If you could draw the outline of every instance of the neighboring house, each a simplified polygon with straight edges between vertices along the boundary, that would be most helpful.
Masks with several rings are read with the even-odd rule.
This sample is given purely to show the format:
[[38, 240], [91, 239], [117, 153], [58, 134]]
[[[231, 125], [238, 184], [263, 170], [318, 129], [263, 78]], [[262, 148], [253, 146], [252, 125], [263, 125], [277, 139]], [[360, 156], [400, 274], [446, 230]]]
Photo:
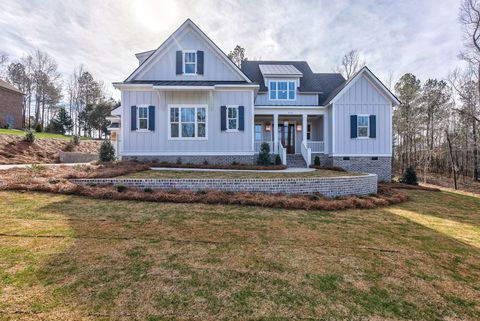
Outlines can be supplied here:
[[10, 128], [23, 129], [24, 126], [23, 121], [22, 111], [23, 107], [23, 93], [12, 85], [4, 80], [0, 79], [0, 128]]
[[157, 49], [136, 54], [140, 66], [123, 82], [113, 84], [121, 93], [121, 106], [112, 112], [110, 128], [119, 158], [126, 159], [175, 162], [180, 158], [183, 163], [255, 163], [262, 142], [268, 143], [272, 152], [280, 155], [283, 163], [289, 166], [309, 166], [318, 155], [323, 165], [343, 167], [348, 170], [377, 173], [380, 180], [391, 180], [392, 134], [392, 108], [400, 102], [365, 66], [348, 81], [337, 73], [313, 73], [306, 61], [244, 61], [240, 70], [191, 20], [187, 20]]

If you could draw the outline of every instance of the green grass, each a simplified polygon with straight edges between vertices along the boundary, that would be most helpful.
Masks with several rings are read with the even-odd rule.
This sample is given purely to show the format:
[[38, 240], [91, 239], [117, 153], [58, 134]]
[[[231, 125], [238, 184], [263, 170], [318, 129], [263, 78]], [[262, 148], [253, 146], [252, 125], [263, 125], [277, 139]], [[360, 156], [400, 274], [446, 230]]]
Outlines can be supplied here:
[[356, 173], [327, 170], [316, 170], [309, 172], [287, 173], [272, 172], [274, 173], [264, 172], [238, 171], [192, 171], [186, 170], [182, 171], [170, 170], [149, 170], [135, 173], [119, 177], [122, 178], [155, 179], [180, 178], [192, 178], [196, 179], [205, 178], [205, 179], [216, 178], [222, 179], [224, 178], [237, 179], [246, 178], [244, 179], [253, 178], [289, 178], [304, 177], [308, 178], [321, 177], [350, 176], [361, 175]]
[[402, 204], [383, 208], [329, 212], [325, 211], [299, 211], [237, 206], [157, 203], [97, 200], [72, 196], [35, 193], [0, 192], [0, 319], [130, 319], [163, 320], [188, 319], [213, 320], [290, 320], [294, 319], [319, 320], [479, 320], [480, 313], [480, 198], [444, 192], [408, 191], [413, 200]]
[[[35, 137], [39, 139], [59, 139], [70, 140], [72, 136], [59, 134], [47, 133], [43, 132], [39, 133], [35, 132]], [[8, 129], [0, 129], [0, 135], [3, 134], [15, 135], [19, 136], [23, 136], [25, 135], [25, 131], [20, 130]], [[91, 139], [86, 137], [81, 137], [81, 140], [86, 140]]]

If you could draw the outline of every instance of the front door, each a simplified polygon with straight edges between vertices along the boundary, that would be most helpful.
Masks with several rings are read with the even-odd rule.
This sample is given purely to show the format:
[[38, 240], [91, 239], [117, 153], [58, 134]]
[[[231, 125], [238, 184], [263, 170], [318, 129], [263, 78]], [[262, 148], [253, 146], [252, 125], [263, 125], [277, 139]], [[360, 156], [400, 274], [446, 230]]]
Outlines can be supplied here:
[[279, 134], [279, 138], [283, 146], [287, 149], [287, 153], [290, 154], [294, 154], [295, 152], [295, 126], [294, 124], [290, 124], [287, 126], [280, 124], [278, 126]]

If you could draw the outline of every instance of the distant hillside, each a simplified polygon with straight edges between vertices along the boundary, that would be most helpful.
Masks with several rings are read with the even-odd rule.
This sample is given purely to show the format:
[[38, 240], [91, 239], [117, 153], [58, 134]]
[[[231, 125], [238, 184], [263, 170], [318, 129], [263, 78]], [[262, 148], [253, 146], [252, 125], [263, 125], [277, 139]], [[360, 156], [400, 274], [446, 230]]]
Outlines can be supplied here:
[[[40, 163], [55, 163], [59, 162], [59, 153], [66, 150], [69, 141], [65, 139], [37, 138], [34, 143], [28, 143], [22, 140], [24, 136], [4, 134], [0, 134], [0, 164]], [[79, 145], [74, 148], [74, 152], [90, 153], [94, 154], [98, 153], [101, 141], [93, 140], [81, 140]]]

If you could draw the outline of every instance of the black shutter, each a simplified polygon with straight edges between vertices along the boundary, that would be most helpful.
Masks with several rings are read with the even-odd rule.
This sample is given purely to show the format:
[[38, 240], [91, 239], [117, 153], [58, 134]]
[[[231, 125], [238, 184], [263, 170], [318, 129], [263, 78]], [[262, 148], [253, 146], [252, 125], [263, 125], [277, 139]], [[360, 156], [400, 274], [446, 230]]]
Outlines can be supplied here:
[[131, 106], [131, 130], [133, 131], [137, 130], [137, 107], [135, 106]]
[[155, 129], [155, 106], [149, 106], [149, 123], [148, 128], [150, 131], [154, 131]]
[[352, 115], [350, 116], [351, 138], [357, 138], [357, 115]]
[[183, 56], [182, 51], [176, 51], [176, 74], [183, 74]]
[[370, 115], [369, 118], [369, 137], [372, 138], [376, 138], [376, 115]]
[[202, 51], [197, 51], [197, 74], [203, 75], [204, 73], [204, 52]]
[[226, 131], [227, 128], [226, 123], [226, 106], [221, 106], [221, 131]]
[[244, 106], [239, 106], [238, 108], [239, 118], [239, 122], [238, 129], [242, 131], [244, 130]]

